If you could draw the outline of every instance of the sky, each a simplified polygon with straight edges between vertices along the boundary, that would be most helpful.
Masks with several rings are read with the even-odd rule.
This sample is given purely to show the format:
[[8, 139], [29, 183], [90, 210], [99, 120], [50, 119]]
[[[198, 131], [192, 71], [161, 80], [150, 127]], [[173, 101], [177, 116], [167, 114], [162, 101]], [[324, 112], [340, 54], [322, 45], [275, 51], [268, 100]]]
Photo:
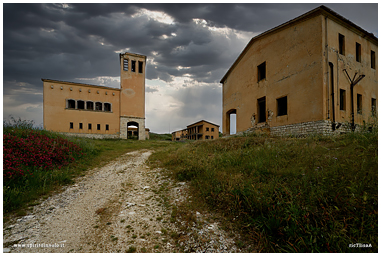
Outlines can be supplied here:
[[[281, 3], [247, 3], [239, 4], [223, 3], [197, 4], [193, 3], [181, 4], [171, 3], [163, 4], [153, 3], [131, 4], [50, 4], [46, 3], [38, 4], [4, 3], [2, 7], [3, 15], [3, 121], [10, 117], [33, 120], [35, 125], [42, 127], [43, 121], [43, 85], [41, 78], [99, 85], [120, 88], [119, 53], [130, 52], [147, 56], [146, 75], [146, 127], [156, 133], [169, 133], [201, 120], [205, 120], [219, 125], [222, 131], [222, 88], [220, 81], [252, 37], [314, 9], [323, 4]], [[378, 4], [324, 3], [324, 5], [378, 37]]]

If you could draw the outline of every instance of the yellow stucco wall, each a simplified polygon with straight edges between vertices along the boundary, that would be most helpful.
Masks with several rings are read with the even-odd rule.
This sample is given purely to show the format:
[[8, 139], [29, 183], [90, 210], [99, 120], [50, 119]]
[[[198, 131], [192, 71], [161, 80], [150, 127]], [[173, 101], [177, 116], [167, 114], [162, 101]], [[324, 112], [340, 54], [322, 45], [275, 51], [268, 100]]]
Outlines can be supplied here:
[[[119, 109], [119, 89], [109, 88], [105, 87], [58, 81], [43, 79], [43, 115], [44, 127], [46, 130], [50, 130], [58, 132], [96, 134], [119, 134], [119, 118], [120, 114]], [[75, 100], [92, 101], [94, 105], [96, 102], [109, 103], [111, 104], [111, 112], [76, 109], [69, 109], [66, 101], [70, 99]], [[82, 123], [83, 128], [79, 130], [79, 123]], [[73, 129], [70, 129], [70, 122], [73, 122]], [[91, 124], [92, 128], [90, 131], [87, 124]], [[100, 130], [97, 130], [97, 125], [100, 124]], [[106, 125], [110, 126], [107, 132], [106, 130]]]
[[[121, 116], [145, 118], [145, 76], [146, 60], [146, 56], [135, 54], [130, 53], [126, 53], [121, 55], [120, 61], [121, 63], [120, 67], [121, 69], [121, 95], [120, 93], [121, 101]], [[124, 60], [128, 60], [128, 69], [126, 72], [124, 69]], [[142, 62], [142, 71], [143, 72], [139, 73], [139, 62]], [[135, 71], [132, 70], [132, 61], [135, 61]]]
[[[363, 119], [368, 119], [371, 108], [371, 98], [377, 99], [377, 64], [375, 69], [370, 69], [370, 52], [371, 48], [378, 55], [377, 46], [359, 35], [352, 30], [344, 27], [328, 16], [327, 21], [324, 15], [316, 13], [266, 32], [252, 40], [222, 80], [223, 86], [223, 134], [230, 134], [230, 111], [236, 111], [236, 128], [237, 132], [245, 131], [259, 124], [259, 109], [258, 99], [265, 97], [266, 103], [266, 119], [265, 123], [270, 127], [275, 127], [322, 120], [333, 120], [330, 72], [329, 61], [333, 64], [334, 95], [335, 113], [336, 122], [349, 121], [350, 99], [349, 83], [343, 71], [345, 67], [353, 78], [355, 71], [367, 75], [354, 89], [356, 113], [356, 93], [362, 94], [364, 111], [360, 114], [355, 114], [355, 123], [362, 123]], [[337, 53], [338, 45], [338, 33], [343, 33], [346, 38], [346, 57]], [[278, 112], [277, 99], [287, 96], [287, 114], [279, 116]], [[347, 89], [346, 98], [346, 111], [339, 111], [339, 88]], [[354, 59], [356, 41], [362, 45], [362, 63], [357, 63]], [[258, 82], [258, 66], [266, 61], [266, 78]]]
[[[204, 140], [218, 139], [219, 137], [219, 126], [202, 120], [196, 123], [187, 126], [187, 135], [190, 136], [196, 136], [196, 134], [202, 134], [199, 139]], [[214, 129], [214, 131], [211, 130]], [[207, 138], [208, 135], [208, 139]]]

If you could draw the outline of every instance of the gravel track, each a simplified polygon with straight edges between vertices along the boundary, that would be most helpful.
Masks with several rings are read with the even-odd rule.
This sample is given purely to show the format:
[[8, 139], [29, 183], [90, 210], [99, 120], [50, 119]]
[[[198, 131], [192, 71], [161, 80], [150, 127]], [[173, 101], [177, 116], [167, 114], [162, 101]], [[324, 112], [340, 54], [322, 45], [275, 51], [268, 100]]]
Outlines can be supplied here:
[[184, 182], [176, 182], [165, 176], [160, 168], [151, 169], [145, 164], [152, 151], [142, 150], [128, 153], [102, 167], [91, 170], [83, 177], [78, 178], [75, 184], [65, 188], [63, 192], [53, 195], [34, 207], [26, 216], [5, 223], [3, 229], [3, 252], [49, 252], [53, 253], [64, 252], [169, 252], [240, 252], [233, 240], [238, 236], [220, 228], [220, 224], [211, 213], [191, 212], [196, 221], [192, 223], [170, 215], [174, 208], [192, 199], [188, 192], [188, 185]]

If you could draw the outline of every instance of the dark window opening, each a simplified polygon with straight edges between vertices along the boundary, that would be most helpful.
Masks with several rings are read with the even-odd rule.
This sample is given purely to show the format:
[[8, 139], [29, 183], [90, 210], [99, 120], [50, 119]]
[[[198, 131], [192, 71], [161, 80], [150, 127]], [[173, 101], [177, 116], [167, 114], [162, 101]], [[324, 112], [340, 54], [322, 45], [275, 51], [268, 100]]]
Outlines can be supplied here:
[[211, 131], [214, 132], [214, 128], [211, 128]]
[[209, 136], [205, 136], [205, 139], [209, 139]]
[[88, 125], [88, 129], [91, 130], [92, 128], [92, 124], [90, 122]]
[[361, 44], [357, 43], [356, 44], [356, 60], [357, 62], [361, 62]]
[[339, 53], [343, 55], [345, 55], [345, 37], [343, 35], [339, 34]]
[[138, 64], [138, 71], [139, 73], [143, 73], [143, 62], [139, 61]]
[[258, 82], [266, 78], [266, 62], [264, 62], [257, 67], [258, 71]]
[[124, 71], [128, 71], [128, 59], [124, 59], [123, 62], [123, 69]]
[[86, 104], [86, 109], [89, 110], [93, 110], [94, 109], [94, 105], [93, 102], [89, 101], [87, 101]]
[[101, 130], [101, 125], [99, 124], [97, 124], [97, 130]]
[[371, 99], [371, 105], [372, 103], [371, 107], [372, 107], [371, 111], [373, 116], [377, 115], [376, 114], [377, 107], [376, 106], [376, 99], [374, 98]]
[[264, 97], [262, 98], [261, 98], [257, 100], [258, 102], [258, 115], [259, 115], [258, 119], [258, 123], [265, 122], [266, 120], [266, 98]]
[[346, 110], [346, 91], [342, 89], [340, 89], [340, 110]]
[[371, 51], [371, 68], [375, 69], [376, 63], [375, 52], [373, 51]]
[[85, 105], [84, 101], [80, 100], [78, 100], [77, 103], [77, 109], [85, 109]]
[[95, 110], [101, 111], [102, 109], [102, 103], [100, 102], [96, 102], [95, 105]]
[[357, 112], [358, 114], [362, 114], [362, 96], [361, 94], [357, 94]]
[[107, 131], [109, 131], [109, 125], [107, 123], [105, 129]]
[[73, 122], [70, 122], [70, 129], [73, 129]]
[[131, 71], [134, 72], [135, 72], [135, 69], [136, 61], [132, 60], [131, 63]]
[[280, 116], [287, 115], [287, 96], [277, 99], [277, 115]]
[[79, 129], [83, 129], [83, 124], [81, 123], [79, 123]]
[[207, 126], [206, 131], [209, 131], [209, 128]]
[[213, 139], [213, 136], [211, 136], [211, 139]]
[[71, 109], [75, 109], [75, 100], [68, 100], [68, 108]]
[[106, 111], [110, 112], [111, 110], [111, 104], [109, 103], [104, 103], [104, 111]]

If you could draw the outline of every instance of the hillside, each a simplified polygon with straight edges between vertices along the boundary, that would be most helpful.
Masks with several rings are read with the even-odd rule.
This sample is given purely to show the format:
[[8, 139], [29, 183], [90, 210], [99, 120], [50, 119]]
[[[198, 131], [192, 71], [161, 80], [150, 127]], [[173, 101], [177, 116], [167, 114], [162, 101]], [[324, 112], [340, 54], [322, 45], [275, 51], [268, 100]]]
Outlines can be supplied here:
[[247, 236], [245, 242], [247, 246], [259, 244], [262, 252], [378, 252], [378, 246], [378, 183], [377, 164], [378, 142], [377, 133], [372, 133], [352, 133], [333, 137], [313, 136], [301, 139], [291, 138], [274, 138], [266, 136], [235, 137], [213, 141], [187, 144], [175, 150], [169, 149], [155, 153], [151, 158], [157, 165], [169, 169], [172, 176], [181, 181], [191, 181], [195, 202], [203, 202], [210, 209], [221, 213]]

